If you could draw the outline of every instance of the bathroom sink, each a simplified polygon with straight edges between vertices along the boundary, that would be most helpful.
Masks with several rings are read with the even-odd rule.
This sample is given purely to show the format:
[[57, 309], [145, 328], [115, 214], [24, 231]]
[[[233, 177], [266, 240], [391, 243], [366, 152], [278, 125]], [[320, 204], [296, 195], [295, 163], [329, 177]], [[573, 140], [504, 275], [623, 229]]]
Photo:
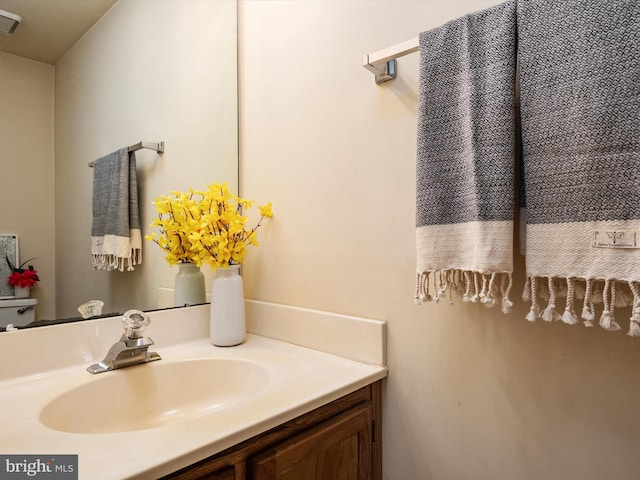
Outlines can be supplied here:
[[73, 433], [117, 433], [154, 428], [219, 412], [223, 412], [235, 407], [240, 407], [268, 384], [268, 371], [257, 363], [238, 359], [208, 358], [171, 362], [161, 361], [117, 370], [94, 376], [87, 374], [88, 382], [56, 397], [41, 410], [40, 423], [54, 430]]

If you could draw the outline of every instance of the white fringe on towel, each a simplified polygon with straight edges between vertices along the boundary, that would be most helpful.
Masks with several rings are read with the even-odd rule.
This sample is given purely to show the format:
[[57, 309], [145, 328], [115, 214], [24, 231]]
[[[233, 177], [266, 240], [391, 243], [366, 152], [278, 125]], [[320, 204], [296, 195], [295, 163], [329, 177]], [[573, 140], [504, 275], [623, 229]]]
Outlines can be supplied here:
[[[523, 293], [523, 301], [530, 301], [531, 307], [526, 319], [532, 322], [540, 318], [546, 321], [560, 321], [572, 325], [579, 323], [578, 316], [575, 310], [575, 300], [582, 300], [582, 310], [581, 317], [586, 327], [593, 327], [596, 316], [595, 304], [602, 304], [598, 325], [607, 331], [617, 331], [621, 328], [615, 317], [615, 309], [622, 307], [632, 307], [629, 329], [627, 335], [640, 338], [640, 282], [624, 282], [613, 279], [583, 279], [571, 277], [527, 277]], [[566, 297], [564, 310], [561, 315], [557, 310], [558, 300], [560, 296]], [[540, 310], [539, 299], [547, 299], [547, 305], [544, 310]], [[564, 295], [558, 294], [562, 288]]]
[[[452, 269], [417, 273], [416, 284], [415, 303], [419, 304], [433, 300], [437, 302], [449, 294], [449, 303], [453, 305], [452, 292], [456, 294], [464, 302], [482, 303], [489, 308], [496, 306], [499, 301], [503, 313], [509, 313], [513, 305], [509, 297], [513, 284], [511, 272], [503, 272], [488, 274], [466, 270]], [[433, 288], [436, 293], [435, 298], [430, 294], [430, 282], [432, 278]]]
[[131, 229], [129, 238], [115, 235], [108, 235], [96, 237], [92, 237], [91, 260], [93, 269], [110, 271], [114, 270], [125, 271], [133, 271], [135, 266], [142, 263], [142, 248], [141, 231], [138, 229]]

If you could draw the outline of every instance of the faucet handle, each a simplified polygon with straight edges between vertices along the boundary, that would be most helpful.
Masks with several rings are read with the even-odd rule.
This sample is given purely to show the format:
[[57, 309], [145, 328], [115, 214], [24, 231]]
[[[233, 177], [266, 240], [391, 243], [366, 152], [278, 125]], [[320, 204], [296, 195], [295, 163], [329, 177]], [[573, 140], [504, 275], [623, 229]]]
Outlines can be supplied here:
[[141, 311], [137, 310], [129, 310], [122, 316], [122, 322], [124, 325], [124, 334], [127, 339], [136, 339], [141, 338], [144, 328], [150, 324], [150, 319], [148, 315]]

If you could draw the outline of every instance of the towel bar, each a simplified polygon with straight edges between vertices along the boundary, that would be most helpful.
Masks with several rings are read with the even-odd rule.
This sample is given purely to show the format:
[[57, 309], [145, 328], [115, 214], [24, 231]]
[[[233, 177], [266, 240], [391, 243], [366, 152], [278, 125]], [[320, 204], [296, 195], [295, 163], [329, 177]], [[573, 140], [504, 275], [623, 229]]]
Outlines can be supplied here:
[[[143, 149], [149, 149], [154, 150], [158, 153], [164, 153], [164, 141], [156, 143], [152, 142], [140, 142], [134, 145], [128, 146], [128, 152], [134, 152]], [[94, 167], [95, 161], [88, 162], [88, 167]]]

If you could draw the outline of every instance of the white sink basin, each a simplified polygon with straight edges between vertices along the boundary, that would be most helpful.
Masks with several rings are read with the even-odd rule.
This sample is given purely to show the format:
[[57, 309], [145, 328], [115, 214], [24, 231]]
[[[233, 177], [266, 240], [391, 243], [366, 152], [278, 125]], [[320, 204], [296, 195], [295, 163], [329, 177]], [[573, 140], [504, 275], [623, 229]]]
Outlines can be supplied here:
[[247, 360], [223, 358], [208, 358], [170, 362], [160, 361], [99, 374], [87, 383], [61, 394], [41, 409], [40, 420], [42, 424], [54, 430], [72, 433], [114, 433], [150, 429], [185, 420], [226, 411], [231, 407], [238, 407], [254, 397], [255, 393], [267, 385], [269, 377], [267, 370], [259, 364]]

